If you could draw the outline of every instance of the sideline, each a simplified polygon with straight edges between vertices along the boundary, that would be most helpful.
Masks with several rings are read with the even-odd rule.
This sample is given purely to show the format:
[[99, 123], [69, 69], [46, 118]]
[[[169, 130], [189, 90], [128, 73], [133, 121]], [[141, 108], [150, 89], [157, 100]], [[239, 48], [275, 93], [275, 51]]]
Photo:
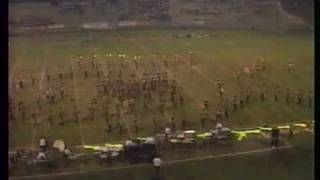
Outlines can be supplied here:
[[[282, 125], [286, 124], [299, 123], [298, 121], [294, 122], [287, 122], [279, 123], [271, 124], [269, 125], [275, 126]], [[314, 128], [312, 124], [311, 127], [307, 128], [306, 131], [307, 132], [312, 133], [310, 134], [314, 134]], [[245, 127], [241, 127], [237, 130], [248, 129], [254, 128], [257, 126], [247, 126]], [[12, 153], [16, 152], [13, 150], [21, 149], [25, 149], [29, 147], [22, 147], [20, 148], [16, 148], [10, 151], [7, 152]], [[81, 148], [84, 146], [82, 145], [73, 145], [75, 146], [71, 146], [69, 147], [77, 148]], [[107, 142], [100, 142], [102, 143], [89, 144], [92, 145], [102, 145], [106, 143]], [[111, 143], [118, 143], [123, 141], [118, 141], [116, 142], [108, 142]], [[314, 123], [314, 120], [312, 120], [313, 123]], [[262, 125], [263, 124], [259, 125], [262, 126]], [[310, 120], [308, 120], [310, 121], [312, 121]]]
[[[177, 160], [175, 160], [163, 162], [163, 165], [168, 165], [182, 163], [186, 162], [203, 160], [210, 159], [215, 159], [225, 157], [234, 157], [244, 155], [248, 155], [252, 154], [268, 152], [292, 148], [292, 146], [288, 145], [284, 146], [281, 146], [276, 149], [271, 148], [267, 148], [254, 150], [241, 152], [231, 153], [221, 154], [217, 155], [205, 156], [196, 158], [192, 158]], [[149, 164], [141, 164], [137, 165], [132, 165], [119, 167], [109, 168], [101, 168], [89, 170], [76, 171], [70, 172], [55, 173], [51, 174], [46, 174], [29, 176], [9, 177], [9, 179], [29, 179], [40, 178], [51, 177], [60, 176], [73, 175], [87, 173], [117, 170], [128, 169], [132, 168], [145, 167], [152, 166]]]

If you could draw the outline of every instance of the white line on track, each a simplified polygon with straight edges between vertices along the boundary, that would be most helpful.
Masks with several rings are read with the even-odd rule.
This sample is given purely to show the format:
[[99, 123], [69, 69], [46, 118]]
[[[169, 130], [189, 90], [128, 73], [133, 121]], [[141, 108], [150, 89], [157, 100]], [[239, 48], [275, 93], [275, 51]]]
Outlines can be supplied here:
[[[275, 149], [271, 148], [267, 148], [248, 151], [232, 153], [228, 153], [216, 155], [206, 156], [195, 158], [191, 158], [178, 160], [166, 161], [163, 162], [163, 165], [169, 165], [188, 162], [194, 161], [198, 161], [210, 159], [215, 159], [227, 157], [234, 157], [246, 155], [247, 155], [270, 152], [275, 151], [292, 148], [292, 146], [288, 145], [284, 146], [281, 146]], [[35, 175], [31, 176], [10, 177], [8, 178], [11, 179], [32, 179], [39, 178], [54, 177], [61, 176], [74, 175], [78, 175], [86, 173], [99, 172], [117, 170], [127, 169], [152, 166], [150, 165], [152, 164], [141, 164], [137, 165], [132, 165], [119, 167], [107, 168], [103, 168], [88, 170], [77, 171], [69, 172], [65, 172], [50, 174]]]

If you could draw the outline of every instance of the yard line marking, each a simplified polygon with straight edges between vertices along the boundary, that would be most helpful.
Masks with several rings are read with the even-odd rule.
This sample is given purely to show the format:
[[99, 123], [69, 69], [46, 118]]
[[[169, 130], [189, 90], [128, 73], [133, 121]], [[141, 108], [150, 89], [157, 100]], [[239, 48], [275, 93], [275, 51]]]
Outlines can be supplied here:
[[[40, 71], [40, 75], [39, 90], [38, 88], [39, 92], [37, 93], [41, 93], [44, 85], [43, 84], [43, 80], [45, 75], [45, 71], [47, 60], [47, 58], [45, 57], [44, 59], [44, 61], [41, 72]], [[47, 47], [45, 51], [45, 56], [46, 56], [47, 56]]]
[[[170, 69], [164, 66], [163, 64], [159, 63], [158, 63], [169, 75], [169, 76], [173, 77], [176, 81], [183, 89], [183, 91], [185, 91], [188, 95], [195, 104], [195, 107], [198, 107], [197, 110], [200, 110], [199, 105], [197, 102], [196, 98], [193, 96], [192, 95], [192, 94], [185, 85], [186, 84], [183, 84], [181, 80], [173, 73], [172, 73]], [[209, 119], [213, 119], [214, 115], [208, 111], [207, 110], [207, 115], [211, 118]]]
[[[13, 63], [14, 64], [10, 63], [12, 60], [14, 58], [16, 59], [15, 57], [12, 57], [14, 54], [13, 52], [12, 55], [10, 59], [10, 50], [9, 51], [9, 75], [8, 84], [9, 82], [8, 86], [9, 85], [8, 91], [9, 90], [8, 92], [10, 100], [12, 97], [13, 99], [14, 92], [11, 91], [13, 91], [12, 86], [13, 84], [12, 80], [15, 73], [16, 65], [17, 67], [17, 60]], [[9, 121], [9, 129], [13, 128], [12, 127], [12, 119], [8, 119]], [[9, 49], [10, 49], [11, 49], [11, 43], [9, 43]], [[9, 144], [12, 144], [10, 143], [11, 138], [9, 138]], [[12, 134], [8, 135], [11, 136], [11, 135]], [[11, 108], [10, 106], [9, 108]]]
[[[74, 101], [76, 108], [77, 111], [79, 109], [78, 100], [78, 92], [76, 84], [77, 84], [76, 81], [76, 72], [74, 72], [73, 78], [73, 82], [75, 97], [75, 101]], [[81, 140], [81, 144], [83, 147], [84, 143], [85, 145], [83, 137], [83, 132], [81, 120], [81, 116], [82, 115], [78, 114], [79, 118], [78, 121], [80, 134]], [[72, 57], [71, 55], [69, 56], [70, 60], [71, 68], [74, 69], [74, 66], [72, 61]]]
[[[213, 84], [215, 87], [215, 85], [212, 80], [211, 78], [210, 78], [200, 71], [198, 67], [196, 67], [192, 66], [191, 68], [197, 72], [201, 77], [204, 77], [202, 78], [208, 81], [208, 82]], [[255, 114], [257, 113], [255, 113], [249, 109], [247, 109], [245, 110], [248, 115], [252, 117], [256, 117]], [[257, 122], [263, 123], [266, 121], [261, 120], [258, 118], [255, 119], [259, 121]]]
[[[133, 70], [134, 70], [136, 74], [137, 74], [139, 79], [141, 79], [143, 76], [141, 72], [137, 70], [131, 62], [129, 59], [127, 64], [129, 64], [129, 67]], [[167, 112], [166, 110], [164, 113], [164, 114], [168, 121], [169, 119], [170, 121], [171, 117]]]
[[[14, 84], [14, 79], [16, 70], [18, 65], [17, 66], [18, 62], [16, 56], [14, 52], [10, 51], [11, 47], [11, 43], [9, 43], [9, 59], [8, 63], [9, 67], [9, 71], [8, 86], [9, 86], [8, 89], [9, 90], [8, 93], [10, 100], [12, 97], [12, 100], [14, 95], [15, 95], [16, 90], [15, 86], [13, 89], [12, 87]], [[11, 129], [13, 125], [12, 124], [12, 119], [8, 119], [9, 121], [9, 129]], [[16, 60], [13, 64], [12, 61], [14, 59]], [[9, 138], [9, 144], [12, 144], [10, 143], [11, 138]], [[11, 58], [10, 56], [11, 53]], [[9, 136], [11, 136], [10, 134]]]
[[137, 70], [131, 62], [131, 60], [128, 60], [127, 63], [132, 70], [136, 73], [139, 79], [141, 79], [143, 76], [141, 72]]
[[[131, 139], [132, 137], [133, 139], [132, 133], [129, 127], [127, 122], [123, 119], [123, 113], [120, 109], [120, 119], [118, 119], [118, 122], [122, 122], [126, 127], [128, 133]], [[98, 61], [101, 66], [104, 77], [108, 77], [106, 76], [105, 67], [101, 61], [103, 61], [101, 60], [99, 61]]]
[[205, 74], [200, 71], [198, 67], [192, 66], [191, 69], [193, 70], [200, 76], [205, 80], [211, 84], [216, 87], [216, 85], [213, 80], [212, 80], [205, 75]]
[[[42, 67], [40, 74], [40, 80], [38, 90], [38, 94], [40, 97], [44, 86], [45, 67], [46, 69], [47, 63], [48, 48], [46, 45], [45, 48], [44, 59]], [[35, 143], [36, 134], [37, 130], [36, 132], [36, 126], [37, 125], [33, 124], [32, 135], [32, 142], [31, 146], [32, 144], [31, 150], [34, 150], [35, 146], [34, 141]]]
[[[173, 77], [176, 81], [183, 89], [188, 95], [188, 97], [192, 99], [192, 100], [195, 104], [196, 109], [199, 110], [200, 110], [199, 105], [197, 102], [196, 98], [194, 97], [190, 91], [188, 91], [188, 89], [177, 76], [173, 73], [172, 73], [170, 69], [166, 67], [161, 63], [158, 62], [157, 64], [160, 65], [159, 67], [161, 70], [161, 67], [169, 74], [169, 76]], [[138, 46], [141, 47], [142, 51], [146, 52], [147, 51], [148, 51], [146, 47], [144, 45], [142, 46]], [[213, 116], [214, 117], [209, 111], [208, 112], [207, 110], [207, 115], [208, 115], [211, 120]]]
[[12, 87], [14, 83], [12, 82], [13, 80], [11, 79], [14, 79], [16, 68], [17, 66], [15, 62], [12, 66], [11, 70], [9, 74], [9, 80], [8, 78], [9, 88], [9, 98], [11, 94], [12, 95], [13, 95], [12, 88]]
[[[119, 124], [120, 123], [122, 122], [125, 126], [127, 130], [129, 136], [132, 140], [133, 136], [132, 133], [128, 124], [128, 123], [124, 117], [123, 113], [120, 108], [120, 118], [118, 120]], [[101, 65], [104, 77], [106, 77], [106, 74], [103, 63], [100, 62], [103, 60], [100, 60], [99, 63]], [[97, 52], [97, 50], [95, 46], [93, 45], [91, 45], [91, 47], [95, 55]]]
[[[17, 59], [19, 58], [16, 58], [16, 54], [14, 52], [10, 51], [11, 47], [11, 42], [9, 45], [9, 79], [8, 78], [9, 87], [9, 95], [10, 95], [14, 93], [11, 93], [12, 87], [14, 83], [15, 82], [11, 82], [14, 81], [15, 73], [18, 66], [18, 61]], [[12, 62], [11, 58], [16, 60], [14, 63], [10, 63], [11, 62]], [[16, 88], [12, 89], [15, 90], [15, 89]], [[11, 57], [10, 56], [11, 53]]]
[[[118, 122], [121, 122], [125, 125], [130, 138], [133, 138], [132, 133], [128, 125], [128, 122], [126, 120], [125, 121], [123, 117], [123, 113], [120, 109], [120, 119], [118, 119]], [[101, 66], [102, 72], [104, 77], [107, 77], [104, 64], [100, 61], [103, 61], [101, 60], [99, 61], [98, 61]], [[96, 51], [94, 48], [94, 52]]]
[[[135, 68], [130, 59], [129, 61], [127, 58], [127, 63], [132, 70], [136, 73], [139, 79], [141, 79], [143, 77], [142, 73]], [[165, 113], [164, 114], [168, 121], [169, 119], [170, 121], [171, 116], [165, 111]]]
[[122, 124], [125, 124], [127, 130], [130, 138], [133, 139], [132, 133], [125, 118], [123, 117], [124, 115], [123, 116], [123, 111], [120, 110], [120, 119], [118, 119], [124, 123]]
[[[206, 156], [194, 158], [190, 158], [178, 160], [165, 161], [164, 160], [163, 165], [169, 165], [183, 163], [193, 161], [198, 161], [210, 159], [216, 159], [226, 157], [235, 157], [239, 156], [255, 154], [269, 152], [281, 150], [288, 149], [292, 148], [292, 146], [288, 145], [284, 146], [281, 146], [277, 148], [269, 148], [259, 149], [248, 151], [220, 154], [216, 155]], [[149, 164], [140, 164], [138, 165], [131, 165], [119, 167], [107, 168], [103, 168], [88, 170], [77, 171], [48, 174], [36, 175], [30, 176], [10, 177], [8, 178], [11, 179], [28, 179], [39, 178], [50, 177], [59, 176], [74, 175], [79, 174], [96, 172], [107, 171], [118, 170], [135, 168], [144, 167], [149, 167], [153, 165]]]
[[[10, 56], [11, 53], [11, 57], [9, 57], [9, 71], [8, 86], [9, 86], [8, 89], [9, 90], [8, 92], [9, 98], [13, 98], [16, 92], [16, 87], [14, 87], [15, 83], [15, 78], [18, 67], [20, 67], [19, 61], [18, 61], [14, 52], [9, 51], [9, 56]], [[9, 121], [9, 125], [10, 129], [12, 127], [12, 123], [10, 119]], [[13, 63], [10, 62], [12, 62], [11, 58], [17, 60]], [[11, 49], [11, 43], [9, 43], [9, 49]], [[33, 146], [31, 143], [31, 148]], [[30, 142], [32, 143], [34, 142]]]
[[[195, 66], [192, 66], [191, 69], [195, 72], [201, 77], [202, 77], [203, 80], [205, 80], [215, 87], [217, 87], [217, 86], [211, 78], [210, 78], [202, 72], [201, 72], [199, 68]], [[252, 111], [247, 109], [248, 114], [253, 117], [254, 112], [253, 114]], [[218, 100], [221, 101], [221, 99]], [[261, 122], [260, 119], [259, 122]], [[226, 123], [225, 121], [224, 123]], [[224, 100], [224, 97], [223, 98]]]
[[36, 128], [37, 127], [33, 126], [32, 131], [32, 139], [31, 150], [34, 150], [35, 147], [33, 146], [35, 146], [34, 143], [36, 135]]

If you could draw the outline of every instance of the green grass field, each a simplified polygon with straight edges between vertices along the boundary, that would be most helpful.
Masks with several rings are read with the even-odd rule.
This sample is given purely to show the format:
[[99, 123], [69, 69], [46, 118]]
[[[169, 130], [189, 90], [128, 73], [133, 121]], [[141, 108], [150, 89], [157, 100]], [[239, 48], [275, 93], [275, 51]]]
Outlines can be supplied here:
[[[207, 180], [215, 178], [235, 180], [240, 179], [255, 179], [268, 180], [270, 179], [275, 180], [292, 179], [296, 180], [307, 179], [314, 179], [313, 171], [312, 156], [306, 155], [302, 157], [299, 157], [299, 151], [293, 150], [278, 152], [271, 154], [263, 154], [231, 158], [217, 159], [185, 163], [176, 165], [164, 166], [162, 170], [162, 177], [166, 180], [178, 180], [182, 179], [187, 180]], [[60, 178], [65, 179], [111, 179], [117, 180], [130, 178], [131, 179], [147, 179], [154, 176], [152, 167], [146, 168], [135, 168], [117, 171], [99, 172], [85, 174], [79, 175], [67, 176]], [[280, 159], [270, 159], [272, 157]], [[298, 168], [298, 163], [302, 168]], [[49, 179], [56, 179], [54, 178], [46, 178]]]
[[[249, 85], [253, 92], [253, 99], [241, 110], [231, 113], [229, 118], [223, 122], [231, 128], [237, 128], [276, 123], [289, 122], [296, 122], [313, 119], [313, 108], [308, 108], [306, 95], [302, 106], [297, 105], [296, 94], [300, 88], [305, 94], [310, 92], [313, 88], [313, 67], [314, 53], [313, 34], [306, 32], [291, 32], [284, 34], [275, 34], [270, 32], [242, 31], [214, 31], [215, 36], [175, 39], [174, 34], [185, 34], [191, 32], [197, 35], [208, 34], [212, 31], [204, 30], [143, 30], [139, 31], [124, 31], [94, 32], [55, 34], [10, 37], [10, 74], [12, 87], [11, 91], [14, 101], [22, 99], [27, 107], [26, 123], [21, 122], [19, 113], [15, 120], [10, 120], [9, 145], [11, 149], [30, 147], [37, 144], [39, 137], [43, 136], [53, 139], [64, 139], [67, 144], [74, 145], [99, 143], [123, 140], [130, 135], [136, 137], [140, 136], [153, 135], [154, 130], [151, 119], [156, 116], [162, 128], [170, 122], [170, 117], [175, 117], [179, 127], [181, 118], [187, 120], [187, 128], [200, 130], [200, 103], [206, 98], [209, 102], [209, 113], [214, 116], [218, 104], [221, 104], [221, 100], [217, 95], [214, 83], [217, 79], [224, 79], [226, 97], [231, 102], [232, 95], [237, 95]], [[84, 63], [89, 72], [89, 79], [84, 79], [81, 71], [77, 67], [75, 71], [75, 80], [69, 79], [69, 69], [72, 63], [76, 67], [76, 60], [79, 56], [83, 56], [85, 60], [91, 58], [93, 54], [97, 54], [97, 63], [100, 69], [104, 69], [106, 73], [110, 71], [116, 72], [120, 69], [119, 58], [111, 58], [112, 67], [107, 68], [105, 53], [124, 54], [129, 56], [124, 62], [125, 66], [123, 70], [125, 79], [134, 72], [132, 56], [137, 55], [143, 56], [137, 73], [152, 73], [150, 62], [154, 54], [160, 55], [169, 54], [169, 68], [165, 69], [160, 58], [155, 58], [156, 69], [167, 70], [176, 76], [176, 81], [182, 88], [185, 95], [185, 104], [182, 108], [174, 109], [168, 103], [166, 107], [166, 115], [162, 115], [158, 112], [156, 99], [150, 103], [148, 113], [143, 110], [142, 98], [137, 99], [137, 107], [133, 115], [125, 115], [120, 120], [115, 118], [110, 121], [115, 124], [119, 122], [125, 126], [125, 132], [120, 134], [116, 131], [104, 133], [105, 123], [103, 115], [103, 103], [106, 96], [98, 96], [96, 88], [97, 78], [89, 60]], [[47, 103], [42, 99], [40, 118], [41, 123], [35, 128], [31, 123], [31, 113], [36, 104], [35, 100], [38, 94], [43, 94], [49, 87], [57, 91], [62, 83], [58, 78], [58, 70], [63, 66], [66, 79], [62, 82], [67, 94], [66, 99], [53, 105]], [[66, 124], [62, 127], [58, 126], [50, 127], [47, 118], [50, 108], [55, 117], [54, 122], [58, 123], [57, 113], [64, 110], [66, 121], [73, 121], [72, 110], [75, 104], [69, 100], [70, 95], [75, 97], [80, 110], [81, 116], [80, 125], [72, 122]], [[243, 66], [260, 61], [261, 57], [265, 60], [267, 67], [266, 71], [260, 73], [254, 78], [241, 74], [241, 85], [237, 84], [236, 73], [242, 70]], [[94, 121], [87, 120], [91, 99], [94, 95], [98, 97], [97, 116]], [[44, 67], [48, 68], [54, 78], [48, 83], [45, 77], [41, 81], [41, 73]], [[286, 88], [291, 88], [293, 93], [290, 105], [284, 104], [284, 95]], [[279, 85], [282, 94], [278, 103], [273, 102], [273, 90]], [[260, 87], [267, 88], [267, 99], [262, 103], [259, 98]], [[26, 87], [22, 90], [14, 87], [17, 79], [24, 79]], [[187, 52], [193, 51], [194, 57], [194, 68], [190, 68]], [[133, 119], [137, 119], [142, 128], [140, 132], [135, 132], [133, 126]], [[176, 65], [172, 57], [175, 53], [182, 55]], [[287, 72], [288, 63], [294, 63], [294, 69], [292, 73]], [[31, 74], [38, 78], [35, 86], [31, 86]], [[215, 125], [211, 121], [204, 130], [210, 129]], [[119, 43], [118, 36], [125, 37]], [[114, 105], [111, 98], [111, 110]], [[88, 38], [95, 40], [87, 42]], [[163, 130], [159, 127], [158, 132]]]

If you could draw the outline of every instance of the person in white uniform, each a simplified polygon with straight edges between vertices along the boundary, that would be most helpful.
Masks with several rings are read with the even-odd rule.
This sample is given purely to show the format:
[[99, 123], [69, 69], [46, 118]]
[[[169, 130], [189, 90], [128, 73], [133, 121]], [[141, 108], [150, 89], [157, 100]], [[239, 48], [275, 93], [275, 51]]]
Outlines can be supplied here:
[[159, 156], [155, 156], [157, 157], [153, 158], [153, 164], [155, 168], [155, 171], [158, 175], [160, 172], [160, 167], [162, 163], [162, 161], [160, 157]]

